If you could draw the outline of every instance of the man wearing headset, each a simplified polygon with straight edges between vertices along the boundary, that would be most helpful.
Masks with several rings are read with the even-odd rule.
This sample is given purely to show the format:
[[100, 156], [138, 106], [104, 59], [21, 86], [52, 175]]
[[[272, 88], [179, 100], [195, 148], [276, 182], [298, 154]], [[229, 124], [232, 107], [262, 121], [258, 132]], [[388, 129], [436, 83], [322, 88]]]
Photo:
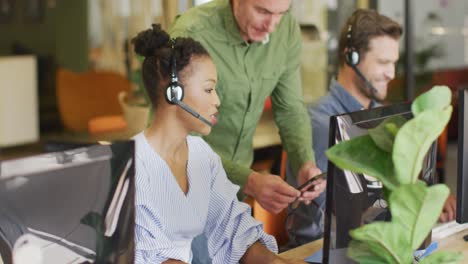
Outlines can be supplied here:
[[[343, 27], [340, 34], [338, 60], [339, 66], [337, 79], [331, 79], [330, 88], [328, 94], [307, 108], [314, 131], [312, 135], [314, 152], [318, 167], [323, 171], [327, 170], [327, 160], [325, 152], [328, 148], [329, 124], [330, 116], [372, 108], [380, 105], [387, 95], [388, 84], [395, 76], [395, 66], [399, 56], [399, 41], [403, 31], [402, 27], [395, 21], [373, 10], [357, 9]], [[291, 228], [288, 230], [290, 237], [295, 238], [290, 242], [290, 246], [297, 246], [314, 240], [322, 236], [323, 230], [323, 213], [325, 206], [325, 193], [322, 193], [315, 201], [313, 205], [300, 205], [293, 213], [291, 209]], [[446, 215], [442, 215], [440, 220], [445, 221], [455, 219], [455, 203], [448, 202], [445, 209]], [[287, 174], [288, 182], [293, 183], [294, 179]]]
[[340, 33], [338, 59], [339, 66], [337, 78], [331, 80], [328, 94], [308, 108], [312, 124], [314, 128], [313, 141], [313, 146], [318, 167], [325, 171], [328, 161], [324, 153], [328, 147], [328, 140], [329, 117], [337, 114], [356, 111], [371, 108], [379, 105], [387, 96], [388, 83], [395, 77], [395, 66], [399, 56], [399, 41], [403, 31], [402, 27], [396, 22], [385, 16], [378, 13], [374, 10], [358, 9], [352, 15], [343, 27]]

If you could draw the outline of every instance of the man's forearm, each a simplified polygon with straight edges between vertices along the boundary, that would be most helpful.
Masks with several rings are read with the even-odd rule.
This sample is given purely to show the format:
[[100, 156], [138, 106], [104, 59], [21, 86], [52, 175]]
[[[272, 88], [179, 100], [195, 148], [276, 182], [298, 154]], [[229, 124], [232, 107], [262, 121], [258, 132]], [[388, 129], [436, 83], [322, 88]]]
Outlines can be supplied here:
[[[300, 167], [302, 167], [305, 162], [315, 162], [313, 149], [312, 146], [312, 128], [308, 118], [308, 115], [303, 105], [296, 103], [297, 104], [292, 104], [287, 108], [280, 108], [275, 111], [275, 120], [280, 131], [281, 141], [282, 139], [283, 149], [288, 153], [288, 159], [291, 164], [293, 171], [296, 175]], [[298, 99], [290, 98], [291, 101], [296, 101]]]

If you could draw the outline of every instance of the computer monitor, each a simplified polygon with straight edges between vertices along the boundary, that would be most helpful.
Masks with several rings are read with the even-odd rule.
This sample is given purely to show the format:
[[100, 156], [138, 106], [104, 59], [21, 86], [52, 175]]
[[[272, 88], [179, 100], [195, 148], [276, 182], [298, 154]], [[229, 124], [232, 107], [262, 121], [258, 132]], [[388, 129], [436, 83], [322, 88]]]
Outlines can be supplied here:
[[0, 254], [5, 264], [12, 263], [14, 258], [14, 264], [33, 263], [28, 257], [43, 259], [41, 263], [133, 263], [134, 255], [134, 148], [134, 141], [126, 141], [107, 145], [94, 145], [63, 151], [37, 155], [19, 159], [0, 161]]
[[[370, 176], [339, 169], [330, 160], [328, 164], [327, 187], [327, 197], [325, 217], [323, 257], [322, 263], [356, 263], [346, 257], [346, 252], [351, 238], [348, 232], [365, 224], [375, 221], [389, 221], [391, 217], [387, 204], [383, 197], [383, 190], [381, 182]], [[389, 106], [332, 116], [330, 122], [329, 147], [341, 142], [359, 136], [368, 134], [368, 129], [375, 127], [388, 118], [398, 116], [408, 120], [412, 118], [411, 103], [404, 103]], [[422, 171], [423, 179], [430, 184], [434, 183], [436, 160], [436, 143], [435, 141], [425, 159]]]
[[457, 188], [457, 214], [456, 221], [459, 223], [468, 223], [468, 136], [465, 134], [468, 133], [468, 88], [459, 90], [458, 105], [458, 155]]

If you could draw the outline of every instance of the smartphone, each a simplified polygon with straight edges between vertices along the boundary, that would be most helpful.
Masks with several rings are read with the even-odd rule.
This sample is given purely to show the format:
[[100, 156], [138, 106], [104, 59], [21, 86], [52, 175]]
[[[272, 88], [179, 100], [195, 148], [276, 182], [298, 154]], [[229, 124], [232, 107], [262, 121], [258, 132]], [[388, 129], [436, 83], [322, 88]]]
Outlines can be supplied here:
[[314, 185], [312, 183], [319, 179], [322, 179], [326, 177], [327, 173], [328, 172], [323, 172], [325, 173], [322, 173], [313, 177], [297, 188], [298, 190], [302, 192], [302, 189], [306, 188], [306, 191], [311, 187]]
[[[302, 194], [302, 189], [306, 188], [305, 192], [306, 191], [307, 191], [313, 186], [313, 182], [317, 181], [316, 180], [325, 178], [327, 176], [327, 172], [323, 172], [325, 173], [322, 173], [313, 177], [297, 188]], [[296, 209], [299, 205], [300, 202], [298, 198], [296, 198], [291, 204], [291, 208], [294, 209]]]

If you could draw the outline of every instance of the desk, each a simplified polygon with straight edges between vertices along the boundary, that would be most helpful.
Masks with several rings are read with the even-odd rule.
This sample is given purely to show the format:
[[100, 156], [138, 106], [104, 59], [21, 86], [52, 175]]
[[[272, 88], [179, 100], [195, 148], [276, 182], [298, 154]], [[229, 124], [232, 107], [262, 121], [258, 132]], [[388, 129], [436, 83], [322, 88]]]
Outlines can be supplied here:
[[457, 252], [457, 251], [463, 253], [464, 257], [464, 261], [461, 263], [468, 263], [468, 242], [464, 241], [463, 238], [466, 235], [468, 235], [468, 229], [466, 229], [447, 237], [443, 239], [437, 240], [439, 242], [439, 246], [438, 250]]
[[[463, 241], [463, 236], [468, 235], [468, 229], [464, 230], [443, 239], [438, 240], [439, 244], [438, 250], [443, 251], [460, 252], [464, 255], [464, 259], [462, 263], [468, 263], [468, 242]], [[308, 257], [322, 248], [323, 243], [323, 239], [320, 239], [290, 250], [284, 252], [278, 255], [286, 259], [304, 259]]]
[[322, 248], [323, 244], [323, 239], [319, 239], [319, 240], [314, 241], [290, 250], [284, 252], [279, 254], [282, 258], [289, 259], [304, 259], [310, 256]]

